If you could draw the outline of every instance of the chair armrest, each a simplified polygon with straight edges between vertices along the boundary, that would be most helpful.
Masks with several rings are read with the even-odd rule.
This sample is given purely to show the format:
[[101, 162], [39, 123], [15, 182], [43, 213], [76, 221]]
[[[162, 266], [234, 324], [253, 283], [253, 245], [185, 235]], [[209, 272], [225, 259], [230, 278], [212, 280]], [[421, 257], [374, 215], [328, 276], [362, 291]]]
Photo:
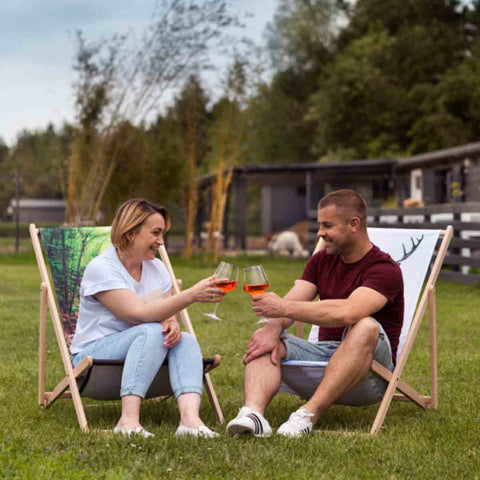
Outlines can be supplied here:
[[221, 356], [219, 355], [215, 355], [211, 358], [204, 358], [204, 374], [208, 373], [209, 372], [221, 364]]

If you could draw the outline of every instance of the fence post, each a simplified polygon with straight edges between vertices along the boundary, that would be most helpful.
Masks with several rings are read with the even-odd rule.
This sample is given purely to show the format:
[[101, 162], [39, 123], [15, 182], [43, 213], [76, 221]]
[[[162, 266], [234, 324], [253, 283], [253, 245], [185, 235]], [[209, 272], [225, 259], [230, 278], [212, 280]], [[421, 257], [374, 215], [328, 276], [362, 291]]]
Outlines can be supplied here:
[[15, 216], [15, 253], [18, 254], [20, 250], [20, 239], [19, 216], [19, 187], [20, 181], [19, 172], [19, 168], [17, 164], [15, 172], [15, 208], [14, 212]]
[[[453, 207], [453, 221], [461, 221], [461, 212], [456, 210], [455, 205], [456, 205], [454, 202]], [[453, 238], [461, 238], [461, 232], [458, 228], [454, 228], [454, 231]], [[461, 253], [461, 249], [457, 247], [453, 247], [455, 248], [452, 248], [452, 254], [456, 255], [460, 255]], [[458, 265], [453, 265], [453, 270], [458, 272], [461, 271], [461, 267]]]
[[397, 223], [401, 225], [399, 225], [400, 228], [404, 226], [404, 216], [405, 210], [402, 208], [400, 208], [397, 217]]

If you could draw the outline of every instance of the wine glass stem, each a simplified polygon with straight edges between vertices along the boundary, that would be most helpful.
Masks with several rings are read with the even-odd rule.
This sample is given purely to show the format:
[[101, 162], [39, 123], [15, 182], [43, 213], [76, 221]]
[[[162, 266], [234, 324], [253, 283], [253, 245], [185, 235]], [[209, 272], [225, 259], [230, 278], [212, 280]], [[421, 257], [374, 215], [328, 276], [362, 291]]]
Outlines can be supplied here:
[[216, 313], [219, 303], [216, 303], [213, 310], [212, 314], [215, 316], [216, 316]]

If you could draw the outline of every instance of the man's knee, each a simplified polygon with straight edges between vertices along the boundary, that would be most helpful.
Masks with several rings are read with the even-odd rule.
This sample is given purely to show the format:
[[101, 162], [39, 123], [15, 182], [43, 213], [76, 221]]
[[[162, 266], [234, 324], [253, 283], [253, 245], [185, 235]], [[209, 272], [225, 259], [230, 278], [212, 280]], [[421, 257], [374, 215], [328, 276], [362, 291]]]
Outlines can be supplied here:
[[377, 344], [380, 332], [380, 327], [376, 321], [371, 317], [365, 317], [356, 322], [350, 329], [347, 335], [352, 340], [368, 347], [375, 348], [376, 344]]
[[[272, 361], [272, 357], [273, 351], [268, 351], [257, 356], [251, 360], [246, 364], [245, 359], [246, 353], [243, 359], [245, 367], [251, 366], [252, 364], [256, 364], [257, 362], [261, 362], [268, 361], [270, 364]], [[277, 348], [276, 355], [276, 359], [279, 364], [286, 358], [286, 354], [287, 350], [284, 341], [280, 340]]]

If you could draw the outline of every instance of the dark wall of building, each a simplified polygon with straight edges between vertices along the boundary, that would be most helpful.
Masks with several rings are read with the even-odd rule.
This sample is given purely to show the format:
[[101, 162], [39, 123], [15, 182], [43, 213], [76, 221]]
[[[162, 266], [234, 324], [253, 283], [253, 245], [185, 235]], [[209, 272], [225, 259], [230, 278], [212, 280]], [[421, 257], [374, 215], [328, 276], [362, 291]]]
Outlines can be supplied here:
[[425, 205], [465, 202], [480, 202], [480, 142], [418, 155], [398, 160], [395, 167], [395, 175], [397, 183], [397, 193], [401, 201], [404, 191], [410, 196], [410, 188], [398, 188], [400, 178], [409, 178], [413, 170], [422, 170], [422, 199]]
[[65, 208], [22, 208], [22, 206], [19, 210], [19, 221], [22, 223], [63, 223], [65, 220]]
[[307, 187], [303, 185], [285, 185], [263, 186], [261, 192], [261, 214], [262, 234], [269, 234], [287, 229], [293, 224], [307, 219], [309, 209], [316, 209], [319, 200], [326, 194], [337, 189], [348, 188], [356, 191], [363, 196], [370, 207], [377, 207], [381, 205], [382, 201], [393, 192], [389, 190], [388, 179], [378, 176], [374, 178], [360, 175], [356, 177], [345, 177], [338, 176], [330, 179], [314, 174], [313, 183], [309, 188], [311, 189], [310, 201], [308, 202], [306, 193]]
[[468, 160], [468, 167], [464, 165], [464, 160], [446, 166], [432, 167], [427, 167], [422, 169], [423, 187], [423, 200], [426, 205], [456, 202], [475, 202], [480, 201], [480, 166], [478, 160]]
[[269, 234], [287, 229], [293, 224], [299, 221], [305, 220], [306, 204], [306, 191], [304, 186], [270, 186], [262, 188], [261, 201], [261, 212], [262, 234]]
[[469, 159], [464, 166], [464, 189], [465, 193], [466, 201], [471, 202], [476, 202], [480, 201], [480, 159]]

